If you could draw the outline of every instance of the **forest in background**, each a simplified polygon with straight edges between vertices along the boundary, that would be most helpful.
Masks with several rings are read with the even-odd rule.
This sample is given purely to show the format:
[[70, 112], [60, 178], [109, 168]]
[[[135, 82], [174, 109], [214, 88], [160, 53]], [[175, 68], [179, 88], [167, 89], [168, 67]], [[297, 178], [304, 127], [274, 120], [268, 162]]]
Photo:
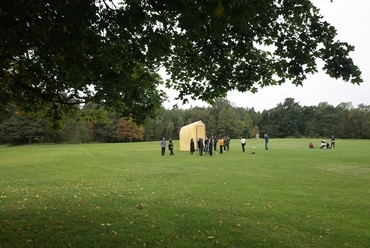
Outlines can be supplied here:
[[243, 136], [247, 138], [255, 138], [258, 133], [261, 138], [266, 132], [272, 138], [302, 137], [327, 138], [334, 134], [337, 138], [348, 139], [370, 139], [370, 105], [359, 104], [356, 108], [351, 102], [344, 102], [334, 106], [324, 101], [315, 106], [302, 106], [292, 98], [286, 98], [284, 102], [277, 104], [274, 108], [260, 112], [253, 108], [245, 108], [234, 106], [226, 99], [217, 99], [211, 107], [192, 107], [188, 109], [175, 108], [171, 109], [161, 108], [156, 114], [157, 118], [147, 118], [144, 124], [139, 126], [127, 118], [119, 118], [119, 115], [113, 112], [109, 112], [92, 104], [85, 105], [63, 121], [60, 129], [56, 130], [51, 128], [47, 118], [38, 118], [36, 114], [24, 113], [10, 113], [0, 118], [0, 143], [16, 145], [39, 143], [78, 143], [101, 142], [132, 142], [161, 140], [162, 137], [171, 138], [175, 140], [179, 139], [179, 132], [182, 127], [193, 122], [201, 120], [205, 123], [207, 135], [227, 135], [233, 139]]

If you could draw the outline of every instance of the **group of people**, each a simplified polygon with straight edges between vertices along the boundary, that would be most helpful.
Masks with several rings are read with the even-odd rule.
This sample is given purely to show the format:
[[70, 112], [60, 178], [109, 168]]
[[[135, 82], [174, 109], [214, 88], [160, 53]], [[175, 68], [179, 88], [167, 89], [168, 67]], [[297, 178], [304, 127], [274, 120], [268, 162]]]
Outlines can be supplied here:
[[195, 148], [195, 143], [193, 139], [194, 138], [191, 138], [190, 143], [190, 155], [194, 154], [195, 150], [197, 149], [199, 153], [200, 157], [201, 155], [202, 157], [203, 153], [208, 153], [211, 157], [214, 151], [216, 154], [217, 148], [217, 144], [219, 144], [220, 149], [219, 151], [221, 155], [224, 151], [229, 151], [230, 147], [230, 136], [226, 136], [222, 137], [221, 135], [218, 139], [216, 136], [211, 136], [211, 138], [206, 137], [203, 142], [203, 138], [199, 138], [197, 141], [197, 148]]
[[[330, 146], [329, 143], [324, 140], [322, 140], [320, 145], [320, 149], [328, 149], [335, 148], [335, 144], [336, 140], [334, 135], [332, 135], [331, 138], [331, 142]], [[310, 141], [309, 146], [310, 149], [315, 148], [314, 144], [311, 142]]]
[[[230, 147], [230, 137], [226, 135], [218, 138], [216, 136], [212, 136], [208, 140], [207, 136], [203, 142], [203, 138], [199, 138], [197, 141], [197, 149], [201, 157], [204, 153], [208, 154], [212, 157], [213, 151], [217, 154], [216, 152], [217, 148], [217, 144], [219, 144], [219, 153], [221, 154], [226, 151], [229, 151]], [[333, 134], [331, 137], [331, 144], [330, 144], [324, 140], [322, 140], [320, 145], [320, 149], [328, 149], [335, 148], [336, 137]], [[160, 143], [161, 147], [161, 155], [164, 157], [166, 148], [166, 141], [164, 136]], [[172, 139], [169, 139], [168, 148], [170, 152], [170, 156], [174, 156], [174, 147]], [[190, 144], [190, 154], [193, 155], [196, 149], [194, 140], [191, 137]], [[245, 148], [247, 143], [244, 135], [241, 139], [242, 152], [245, 152]], [[269, 135], [265, 134], [264, 136], [265, 144], [265, 150], [268, 150]], [[309, 146], [310, 149], [315, 148], [314, 144], [310, 141]]]
[[[160, 143], [161, 147], [161, 155], [163, 156], [165, 155], [166, 145], [166, 141], [164, 137], [163, 138]], [[174, 152], [173, 151], [174, 147], [172, 139], [169, 139], [169, 141], [168, 148], [170, 152], [170, 156], [174, 156]]]
[[[219, 146], [219, 153], [222, 154], [225, 152], [230, 150], [230, 142], [231, 140], [229, 136], [225, 135], [218, 138], [216, 136], [212, 136], [208, 140], [207, 136], [203, 141], [203, 138], [199, 138], [196, 143], [192, 137], [190, 143], [190, 153], [192, 156], [197, 149], [201, 157], [204, 153], [209, 154], [211, 157], [217, 150], [217, 143]], [[164, 136], [160, 143], [161, 149], [161, 155], [164, 156], [166, 148], [166, 140]], [[172, 139], [169, 139], [168, 148], [170, 152], [170, 156], [174, 156], [174, 147]], [[247, 142], [244, 136], [241, 139], [242, 152], [245, 152]], [[268, 142], [269, 138], [267, 134], [264, 135], [265, 145], [265, 149], [268, 150]]]
[[[204, 142], [202, 138], [199, 138], [197, 141], [197, 149], [199, 153], [200, 156], [202, 156], [204, 151], [204, 153], [209, 153], [210, 156], [212, 156], [214, 141], [211, 137], [211, 139], [205, 138]], [[190, 143], [190, 154], [193, 155], [196, 149], [195, 148], [195, 143], [193, 139], [194, 138], [191, 138]]]

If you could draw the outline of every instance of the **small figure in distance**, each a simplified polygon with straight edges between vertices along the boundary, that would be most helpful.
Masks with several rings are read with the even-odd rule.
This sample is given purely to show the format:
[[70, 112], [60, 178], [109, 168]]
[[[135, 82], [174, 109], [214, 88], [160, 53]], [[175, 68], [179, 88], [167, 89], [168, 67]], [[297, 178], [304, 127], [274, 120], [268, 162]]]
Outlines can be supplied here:
[[313, 143], [311, 142], [310, 141], [309, 146], [310, 149], [315, 148]]
[[172, 139], [169, 139], [168, 149], [170, 150], [170, 156], [174, 156], [173, 148], [173, 144]]
[[320, 149], [326, 149], [326, 141], [324, 140], [322, 140], [320, 145]]
[[204, 141], [204, 152], [207, 153], [209, 152], [209, 140], [207, 136]]
[[241, 143], [242, 148], [242, 152], [245, 152], [246, 138], [245, 140], [244, 136], [242, 136]]
[[214, 141], [213, 143], [214, 149], [214, 151], [217, 155], [216, 150], [217, 152], [217, 146], [218, 140], [217, 135], [215, 135], [213, 141]]
[[192, 156], [195, 150], [195, 146], [193, 138], [191, 138], [190, 145], [190, 153]]
[[268, 147], [269, 137], [266, 133], [264, 136], [265, 144], [265, 150], [268, 150]]
[[335, 135], [332, 135], [331, 138], [331, 148], [335, 148]]
[[220, 136], [219, 140], [219, 144], [220, 152], [218, 153], [223, 154], [223, 151], [224, 147], [223, 149], [224, 144], [224, 140], [222, 136]]
[[163, 138], [161, 142], [160, 141], [161, 149], [161, 155], [164, 156], [165, 154], [166, 145], [166, 141], [164, 137]]
[[198, 142], [199, 155], [202, 156], [203, 154], [204, 145], [203, 140], [204, 139], [200, 138], [199, 137]]
[[213, 148], [214, 137], [212, 135], [211, 138], [210, 137], [208, 145], [209, 147], [209, 155], [212, 156]]

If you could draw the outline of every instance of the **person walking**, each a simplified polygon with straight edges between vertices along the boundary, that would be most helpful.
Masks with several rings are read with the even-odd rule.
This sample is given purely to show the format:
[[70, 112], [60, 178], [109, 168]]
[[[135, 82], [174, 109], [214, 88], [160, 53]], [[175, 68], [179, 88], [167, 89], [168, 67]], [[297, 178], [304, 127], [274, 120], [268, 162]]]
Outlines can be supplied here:
[[161, 149], [161, 155], [164, 156], [165, 154], [166, 145], [166, 141], [164, 137], [163, 138], [161, 142], [160, 141]]
[[169, 139], [169, 143], [168, 148], [170, 151], [170, 156], [174, 156], [173, 148], [173, 144], [172, 139]]
[[245, 140], [244, 135], [241, 140], [242, 151], [245, 152], [246, 138]]
[[190, 153], [192, 156], [195, 150], [195, 146], [193, 138], [191, 138], [190, 143]]
[[266, 133], [264, 136], [265, 144], [265, 150], [268, 150], [268, 147], [269, 137]]

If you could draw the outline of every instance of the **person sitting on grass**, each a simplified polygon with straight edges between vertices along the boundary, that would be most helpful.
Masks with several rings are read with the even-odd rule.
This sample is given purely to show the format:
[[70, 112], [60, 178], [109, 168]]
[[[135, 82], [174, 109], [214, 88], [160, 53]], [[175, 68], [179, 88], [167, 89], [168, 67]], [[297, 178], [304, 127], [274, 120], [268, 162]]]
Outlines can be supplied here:
[[320, 149], [326, 149], [326, 141], [324, 140], [321, 141]]
[[313, 143], [311, 142], [310, 141], [309, 146], [310, 150], [311, 148], [315, 148]]

